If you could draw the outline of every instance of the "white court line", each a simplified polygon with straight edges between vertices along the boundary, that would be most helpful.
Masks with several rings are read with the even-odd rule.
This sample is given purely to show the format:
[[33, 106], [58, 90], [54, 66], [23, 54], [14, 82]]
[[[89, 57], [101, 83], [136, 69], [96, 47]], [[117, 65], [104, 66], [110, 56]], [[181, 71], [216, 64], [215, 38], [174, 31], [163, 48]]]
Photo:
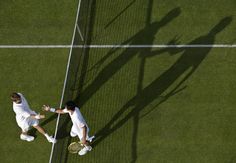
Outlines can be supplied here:
[[60, 49], [60, 48], [64, 49], [73, 47], [74, 48], [236, 48], [236, 44], [192, 44], [172, 45], [167, 45], [163, 44], [157, 45], [120, 45], [116, 44], [118, 45], [73, 45], [75, 46], [67, 45], [0, 45], [0, 49]]
[[[75, 40], [76, 27], [78, 20], [79, 12], [80, 10], [81, 0], [80, 0], [78, 4], [77, 13], [75, 21], [74, 29], [72, 38], [71, 43], [72, 44], [68, 47], [66, 48], [70, 48], [70, 52], [69, 53], [67, 65], [65, 77], [64, 82], [61, 98], [60, 103], [60, 108], [62, 107], [63, 103], [63, 102], [65, 91], [66, 86], [67, 82], [68, 75], [70, 64], [71, 57], [73, 44], [74, 38]], [[58, 127], [60, 118], [60, 114], [58, 114], [56, 125], [54, 136], [55, 138], [57, 135]], [[52, 145], [50, 157], [49, 162], [50, 163], [52, 162], [52, 158], [54, 150], [54, 148], [55, 144], [53, 143]]]
[[88, 48], [236, 48], [236, 44], [231, 45], [227, 44], [207, 44], [205, 45], [201, 44], [187, 45], [189, 44], [177, 45], [167, 45], [162, 44], [158, 45], [89, 45], [79, 46], [77, 47]]

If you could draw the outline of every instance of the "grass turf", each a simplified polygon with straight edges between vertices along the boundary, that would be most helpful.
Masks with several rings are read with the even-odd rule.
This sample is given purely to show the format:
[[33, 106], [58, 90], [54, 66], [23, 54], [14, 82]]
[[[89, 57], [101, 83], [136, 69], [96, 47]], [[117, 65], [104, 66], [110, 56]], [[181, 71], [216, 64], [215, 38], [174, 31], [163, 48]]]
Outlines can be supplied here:
[[[62, 149], [55, 151], [64, 156], [60, 161], [69, 163], [78, 162], [195, 162], [235, 162], [235, 134], [234, 125], [236, 121], [234, 107], [235, 92], [233, 92], [235, 79], [234, 49], [197, 49], [179, 49], [182, 51], [176, 51], [172, 49], [117, 49], [88, 49], [84, 58], [80, 75], [76, 76], [70, 75], [69, 80], [77, 80], [78, 87], [72, 87], [73, 96], [79, 105], [91, 129], [91, 134], [97, 134], [97, 140], [93, 143], [94, 150], [84, 157], [67, 154], [66, 143], [71, 141], [68, 135], [69, 125], [63, 126], [59, 132], [68, 134], [63, 139]], [[217, 0], [209, 2], [187, 2], [183, 0], [173, 1], [148, 1], [142, 0], [105, 1], [93, 1], [90, 19], [89, 35], [91, 44], [165, 44], [177, 37], [176, 43], [190, 44], [197, 43], [205, 44], [226, 43], [235, 43], [233, 32], [235, 25], [235, 1], [229, 0], [223, 5]], [[30, 6], [25, 8], [19, 1], [16, 5], [12, 0], [10, 4], [11, 9], [6, 7], [8, 3], [0, 2], [2, 7], [1, 17], [5, 25], [0, 27], [2, 44], [68, 44], [71, 38], [76, 2], [67, 3], [63, 1], [55, 5], [55, 1], [38, 3], [26, 1]], [[60, 91], [64, 74], [58, 75], [58, 69], [64, 70], [66, 66], [54, 65], [59, 68], [50, 72], [43, 67], [49, 63], [57, 64], [54, 60], [61, 51], [52, 52], [49, 58], [44, 55], [40, 60], [33, 50], [26, 51], [20, 50], [20, 54], [24, 54], [29, 57], [28, 61], [35, 60], [40, 65], [37, 72], [46, 71], [41, 77], [33, 73], [31, 68], [25, 69], [26, 63], [23, 59], [18, 58], [17, 63], [25, 62], [19, 70], [23, 72], [32, 72], [25, 78], [21, 78], [17, 71], [11, 76], [14, 80], [0, 97], [5, 98], [13, 88], [24, 92], [34, 108], [48, 101], [54, 105], [58, 104], [60, 93], [53, 90]], [[14, 67], [13, 58], [17, 58], [18, 50], [1, 50], [2, 57], [2, 74], [11, 72]], [[43, 160], [48, 161], [49, 154], [45, 149], [49, 150], [50, 145], [39, 135], [40, 144], [45, 144], [44, 148], [39, 147], [36, 141], [31, 145], [35, 152], [30, 152], [30, 159], [39, 158], [40, 162]], [[29, 158], [28, 154], [17, 153], [15, 157], [7, 157], [13, 149], [5, 145], [1, 148], [3, 161], [14, 162], [19, 159], [22, 163]], [[28, 81], [33, 77], [39, 77], [38, 82], [45, 77], [54, 77], [61, 82], [60, 86], [52, 83], [49, 91], [48, 82], [32, 85]], [[17, 129], [12, 112], [7, 109], [6, 114], [13, 118], [5, 117], [2, 123], [9, 123], [16, 129], [9, 131], [16, 135]], [[23, 148], [31, 148], [17, 138], [10, 140], [1, 136], [4, 142], [16, 142], [17, 146], [13, 152]], [[46, 89], [52, 95], [35, 101], [35, 97], [40, 94], [40, 90]], [[205, 35], [214, 28], [220, 32], [212, 37]], [[48, 123], [45, 127], [51, 131], [56, 123]], [[60, 64], [65, 64], [66, 56], [58, 59]], [[216, 26], [222, 19], [228, 17], [228, 21], [223, 21], [223, 25]], [[184, 77], [188, 79], [178, 85]], [[36, 63], [32, 63], [29, 67], [35, 67]], [[7, 81], [1, 80], [4, 86]], [[9, 102], [5, 108], [11, 107]], [[18, 12], [11, 12], [14, 8]], [[158, 22], [156, 26], [152, 23], [153, 22]], [[23, 14], [18, 13], [24, 9]], [[75, 69], [78, 68], [75, 61]], [[191, 74], [191, 68], [195, 70]], [[24, 83], [18, 86], [17, 83]], [[37, 13], [31, 15], [27, 13]]]
[[1, 20], [0, 33], [1, 41], [0, 39], [0, 44], [5, 44], [13, 45], [11, 44], [22, 45], [22, 44], [29, 45], [37, 45], [39, 44], [44, 45], [52, 44], [50, 45], [61, 44], [70, 44], [72, 36], [75, 18], [77, 7], [77, 0], [71, 0], [69, 1], [65, 0], [55, 1], [57, 0], [48, 1], [44, 0], [40, 1], [33, 1], [29, 0], [21, 1], [10, 0], [8, 1], [0, 1], [0, 16]]

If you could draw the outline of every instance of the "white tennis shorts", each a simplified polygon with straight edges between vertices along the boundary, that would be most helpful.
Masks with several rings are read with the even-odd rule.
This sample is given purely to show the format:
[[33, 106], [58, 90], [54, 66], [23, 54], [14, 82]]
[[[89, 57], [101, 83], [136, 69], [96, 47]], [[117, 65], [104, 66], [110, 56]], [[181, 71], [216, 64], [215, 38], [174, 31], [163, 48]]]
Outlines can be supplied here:
[[[72, 136], [70, 137], [74, 137], [78, 136], [81, 141], [83, 137], [83, 132], [82, 128], [79, 128], [74, 125], [73, 125], [71, 129], [70, 135]], [[89, 133], [89, 129], [87, 126], [87, 134], [86, 139], [88, 139], [89, 138], [88, 133]]]
[[30, 128], [32, 126], [38, 126], [39, 122], [38, 120], [30, 117], [26, 118], [25, 120], [21, 121], [17, 120], [17, 123], [20, 128], [21, 128], [23, 132], [27, 132]]

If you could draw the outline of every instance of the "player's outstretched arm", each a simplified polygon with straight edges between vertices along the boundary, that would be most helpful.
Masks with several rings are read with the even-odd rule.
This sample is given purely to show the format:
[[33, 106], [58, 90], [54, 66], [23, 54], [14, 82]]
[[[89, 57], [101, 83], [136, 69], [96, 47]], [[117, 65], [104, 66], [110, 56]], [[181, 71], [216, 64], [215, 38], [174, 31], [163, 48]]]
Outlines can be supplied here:
[[43, 105], [42, 110], [45, 111], [49, 111], [55, 113], [61, 114], [65, 114], [65, 111], [64, 113], [62, 109], [58, 109], [52, 108], [48, 105]]

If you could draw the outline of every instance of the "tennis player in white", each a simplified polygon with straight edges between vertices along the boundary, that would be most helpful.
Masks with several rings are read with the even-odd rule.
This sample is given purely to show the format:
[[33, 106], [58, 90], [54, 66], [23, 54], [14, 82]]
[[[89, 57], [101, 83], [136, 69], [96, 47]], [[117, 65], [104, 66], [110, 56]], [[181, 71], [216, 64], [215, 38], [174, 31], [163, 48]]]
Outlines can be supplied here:
[[19, 127], [21, 128], [22, 132], [20, 136], [21, 139], [24, 140], [29, 141], [29, 142], [34, 140], [34, 137], [27, 134], [27, 133], [31, 126], [38, 130], [38, 131], [46, 137], [49, 142], [53, 143], [57, 142], [56, 141], [53, 137], [48, 135], [43, 128], [39, 126], [39, 119], [42, 119], [46, 117], [43, 115], [38, 114], [34, 111], [31, 110], [29, 106], [27, 101], [21, 93], [15, 93], [15, 92], [11, 94], [11, 99], [13, 103], [13, 109], [16, 115], [16, 121]]
[[42, 110], [54, 112], [60, 114], [64, 114], [68, 113], [69, 114], [73, 124], [70, 133], [71, 137], [75, 137], [78, 136], [80, 140], [80, 143], [83, 144], [84, 148], [83, 148], [77, 153], [80, 155], [85, 155], [87, 152], [92, 150], [92, 148], [89, 144], [88, 142], [92, 142], [92, 140], [94, 137], [95, 136], [90, 137], [88, 136], [89, 130], [88, 126], [83, 117], [79, 109], [73, 101], [68, 101], [66, 104], [65, 109], [59, 109], [51, 108], [47, 105], [44, 105]]

